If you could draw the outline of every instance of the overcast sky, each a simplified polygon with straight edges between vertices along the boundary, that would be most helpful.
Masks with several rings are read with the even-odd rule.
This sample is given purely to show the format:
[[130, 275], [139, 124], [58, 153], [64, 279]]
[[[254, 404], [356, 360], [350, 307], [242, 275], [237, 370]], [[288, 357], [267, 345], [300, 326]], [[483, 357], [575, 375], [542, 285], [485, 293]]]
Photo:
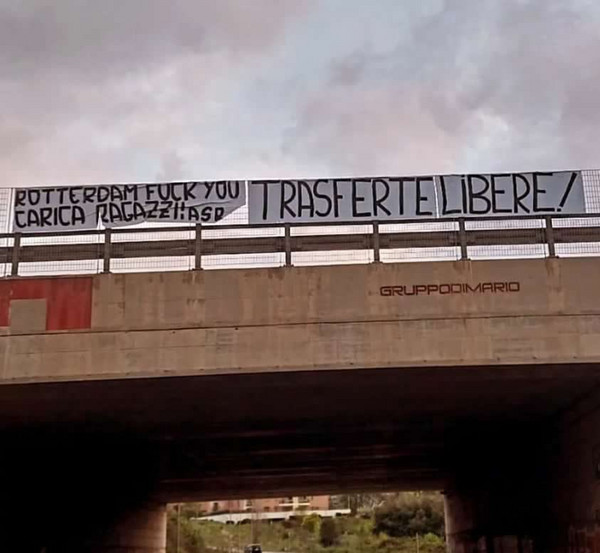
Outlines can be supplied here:
[[0, 173], [6, 186], [197, 179], [380, 175], [476, 171], [539, 170], [600, 167], [600, 1], [591, 0], [0, 0], [0, 142], [2, 149]]

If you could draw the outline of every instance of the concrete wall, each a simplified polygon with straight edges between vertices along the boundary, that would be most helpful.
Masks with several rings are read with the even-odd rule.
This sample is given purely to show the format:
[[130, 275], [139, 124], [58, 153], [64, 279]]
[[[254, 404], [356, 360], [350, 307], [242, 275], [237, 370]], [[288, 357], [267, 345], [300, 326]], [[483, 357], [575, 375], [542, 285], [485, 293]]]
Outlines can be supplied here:
[[[105, 275], [64, 279], [41, 279], [8, 281], [0, 291], [0, 322], [6, 320], [0, 342], [0, 380], [5, 382], [276, 370], [339, 369], [413, 366], [585, 362], [600, 361], [600, 296], [597, 292], [600, 258], [355, 265], [351, 266]], [[497, 283], [490, 292], [444, 293], [462, 282], [479, 291], [478, 284]], [[417, 295], [382, 295], [381, 287], [402, 286], [396, 293], [409, 293], [419, 286]], [[22, 282], [37, 283], [36, 293], [13, 292]], [[507, 292], [508, 282], [519, 291]]]

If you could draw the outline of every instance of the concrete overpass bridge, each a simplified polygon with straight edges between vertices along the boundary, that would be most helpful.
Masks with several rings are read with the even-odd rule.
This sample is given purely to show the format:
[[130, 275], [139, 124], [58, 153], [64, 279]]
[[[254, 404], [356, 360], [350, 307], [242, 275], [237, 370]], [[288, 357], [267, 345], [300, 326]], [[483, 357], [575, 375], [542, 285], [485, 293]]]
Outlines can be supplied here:
[[[368, 231], [318, 237], [298, 234], [287, 226], [280, 236], [209, 238], [197, 227], [187, 237], [119, 243], [108, 231], [98, 243], [82, 232], [80, 241], [45, 244], [11, 236], [0, 252], [11, 276], [0, 281], [0, 457], [1, 537], [7, 551], [163, 551], [165, 530], [164, 503], [176, 501], [360, 490], [441, 489], [446, 493], [448, 538], [450, 551], [600, 552], [600, 330], [599, 257], [555, 257], [561, 245], [599, 241], [599, 228], [558, 226], [548, 219], [538, 228], [471, 230], [458, 220], [452, 230], [383, 233], [376, 226]], [[141, 257], [185, 255], [200, 267], [207, 256], [227, 253], [280, 253], [285, 267], [130, 273], [113, 273], [115, 260]], [[385, 249], [454, 247], [457, 259], [433, 262], [340, 265], [293, 267], [294, 251], [369, 250], [372, 261], [381, 261]], [[72, 276], [19, 276], [28, 263], [96, 261], [103, 274]], [[502, 245], [540, 244], [549, 256], [526, 259], [469, 259], [470, 247]]]

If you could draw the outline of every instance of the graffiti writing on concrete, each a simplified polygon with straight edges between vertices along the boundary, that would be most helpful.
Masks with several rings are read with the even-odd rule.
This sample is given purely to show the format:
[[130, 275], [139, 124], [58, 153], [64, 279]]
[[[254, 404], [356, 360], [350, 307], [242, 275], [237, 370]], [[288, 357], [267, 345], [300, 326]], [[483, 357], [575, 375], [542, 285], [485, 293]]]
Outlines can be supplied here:
[[428, 296], [437, 295], [444, 296], [448, 295], [487, 294], [510, 294], [520, 292], [521, 288], [520, 282], [516, 281], [499, 281], [497, 282], [480, 282], [476, 284], [462, 283], [457, 282], [451, 283], [441, 283], [419, 284], [387, 286], [380, 287], [380, 295], [385, 297], [398, 296]]

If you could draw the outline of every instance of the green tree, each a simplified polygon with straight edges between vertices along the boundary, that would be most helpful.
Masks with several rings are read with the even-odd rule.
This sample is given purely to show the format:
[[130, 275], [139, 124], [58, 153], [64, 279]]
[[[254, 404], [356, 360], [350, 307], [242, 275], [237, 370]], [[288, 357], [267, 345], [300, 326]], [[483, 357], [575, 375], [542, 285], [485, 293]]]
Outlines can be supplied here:
[[385, 500], [387, 494], [375, 493], [365, 493], [361, 494], [351, 494], [334, 496], [331, 498], [332, 508], [349, 508], [353, 517], [360, 512], [371, 511]]
[[374, 534], [384, 533], [393, 537], [413, 536], [418, 533], [422, 535], [430, 533], [442, 537], [444, 533], [444, 522], [443, 501], [440, 495], [429, 493], [425, 494], [403, 494], [385, 503], [374, 511]]

